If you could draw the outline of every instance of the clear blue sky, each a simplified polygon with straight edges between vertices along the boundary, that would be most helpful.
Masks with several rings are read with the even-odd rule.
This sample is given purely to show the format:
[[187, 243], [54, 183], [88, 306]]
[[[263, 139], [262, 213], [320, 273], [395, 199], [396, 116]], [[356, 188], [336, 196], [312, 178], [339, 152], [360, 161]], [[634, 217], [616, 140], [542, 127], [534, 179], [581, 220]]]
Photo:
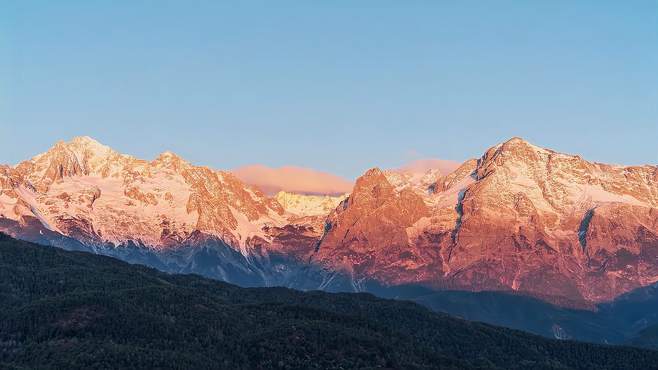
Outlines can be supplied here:
[[196, 163], [224, 169], [251, 163], [307, 166], [353, 178], [371, 166], [391, 167], [421, 156], [460, 160], [480, 155], [486, 148], [512, 136], [523, 136], [534, 143], [597, 161], [627, 164], [658, 163], [658, 1], [385, 1], [3, 1], [0, 7], [0, 163], [14, 163], [46, 149], [57, 140], [87, 134], [117, 150], [150, 159], [167, 148]]

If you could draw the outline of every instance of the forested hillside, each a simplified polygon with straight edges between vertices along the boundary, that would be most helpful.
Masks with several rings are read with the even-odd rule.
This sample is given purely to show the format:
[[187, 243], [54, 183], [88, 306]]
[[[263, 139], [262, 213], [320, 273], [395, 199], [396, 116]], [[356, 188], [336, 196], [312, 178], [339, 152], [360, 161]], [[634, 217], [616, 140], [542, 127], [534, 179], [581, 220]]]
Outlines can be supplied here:
[[287, 369], [321, 368], [326, 369], [380, 368], [421, 369], [427, 368], [458, 369], [480, 368], [497, 369], [647, 369], [658, 368], [658, 351], [550, 340], [520, 332], [467, 321], [436, 313], [411, 302], [380, 299], [368, 294], [333, 294], [318, 292], [301, 292], [280, 288], [243, 288], [191, 275], [170, 275], [110, 258], [81, 252], [70, 252], [19, 241], [0, 234], [0, 368], [31, 369], [125, 368], [242, 369], [274, 368]]

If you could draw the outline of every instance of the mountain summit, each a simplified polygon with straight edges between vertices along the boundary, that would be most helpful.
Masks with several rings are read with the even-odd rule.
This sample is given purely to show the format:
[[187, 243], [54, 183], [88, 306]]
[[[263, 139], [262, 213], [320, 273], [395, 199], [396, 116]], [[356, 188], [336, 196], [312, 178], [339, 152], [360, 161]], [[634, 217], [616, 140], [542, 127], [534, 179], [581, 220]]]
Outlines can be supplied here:
[[356, 282], [366, 277], [393, 284], [421, 283], [438, 288], [452, 288], [482, 290], [513, 290], [544, 297], [568, 297], [577, 301], [602, 301], [611, 299], [628, 290], [658, 281], [658, 184], [655, 180], [656, 166], [622, 167], [589, 162], [577, 156], [563, 154], [535, 146], [519, 138], [513, 138], [490, 149], [477, 161], [468, 161], [451, 175], [437, 178], [430, 186], [420, 187], [373, 169], [358, 180], [346, 207], [337, 209], [329, 218], [329, 230], [319, 246], [318, 262], [333, 269], [344, 269]]
[[262, 235], [258, 225], [279, 225], [284, 223], [283, 210], [279, 204], [241, 182], [230, 173], [192, 165], [170, 152], [165, 152], [152, 161], [137, 159], [131, 156], [120, 154], [88, 137], [79, 137], [67, 142], [59, 142], [48, 151], [18, 165], [14, 168], [4, 167], [5, 177], [12, 179], [12, 185], [3, 191], [3, 201], [0, 205], [4, 217], [26, 225], [28, 218], [36, 217], [46, 228], [95, 246], [111, 244], [116, 246], [132, 243], [156, 249], [179, 243], [197, 232], [221, 239], [246, 253], [245, 249], [251, 240]]

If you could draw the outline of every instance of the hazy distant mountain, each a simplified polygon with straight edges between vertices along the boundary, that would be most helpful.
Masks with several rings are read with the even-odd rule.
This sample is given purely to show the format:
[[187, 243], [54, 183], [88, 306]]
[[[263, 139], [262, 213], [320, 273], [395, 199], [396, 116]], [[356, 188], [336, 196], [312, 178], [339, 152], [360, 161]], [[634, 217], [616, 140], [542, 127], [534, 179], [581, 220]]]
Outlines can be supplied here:
[[341, 202], [347, 198], [348, 194], [334, 196], [328, 195], [310, 195], [291, 193], [282, 191], [277, 193], [274, 197], [282, 206], [289, 213], [300, 216], [326, 216], [338, 206]]

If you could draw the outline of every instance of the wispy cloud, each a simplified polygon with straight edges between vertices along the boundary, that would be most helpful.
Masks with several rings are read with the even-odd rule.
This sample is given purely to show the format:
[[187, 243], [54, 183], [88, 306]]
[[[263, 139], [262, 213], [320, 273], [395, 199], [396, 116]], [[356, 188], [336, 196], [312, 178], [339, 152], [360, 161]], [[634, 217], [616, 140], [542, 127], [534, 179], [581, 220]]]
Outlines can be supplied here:
[[423, 159], [418, 159], [411, 161], [400, 167], [393, 170], [401, 172], [418, 173], [424, 173], [429, 170], [438, 169], [443, 175], [448, 174], [458, 168], [461, 163], [456, 161], [439, 159], [435, 158], [427, 158]]
[[257, 164], [255, 165], [243, 166], [232, 171], [235, 175], [243, 181], [259, 188], [264, 192], [268, 194], [273, 194], [281, 190], [298, 193], [311, 194], [342, 194], [352, 191], [353, 182], [338, 176], [329, 173], [307, 168], [292, 166], [286, 166], [277, 168], [273, 168]]

